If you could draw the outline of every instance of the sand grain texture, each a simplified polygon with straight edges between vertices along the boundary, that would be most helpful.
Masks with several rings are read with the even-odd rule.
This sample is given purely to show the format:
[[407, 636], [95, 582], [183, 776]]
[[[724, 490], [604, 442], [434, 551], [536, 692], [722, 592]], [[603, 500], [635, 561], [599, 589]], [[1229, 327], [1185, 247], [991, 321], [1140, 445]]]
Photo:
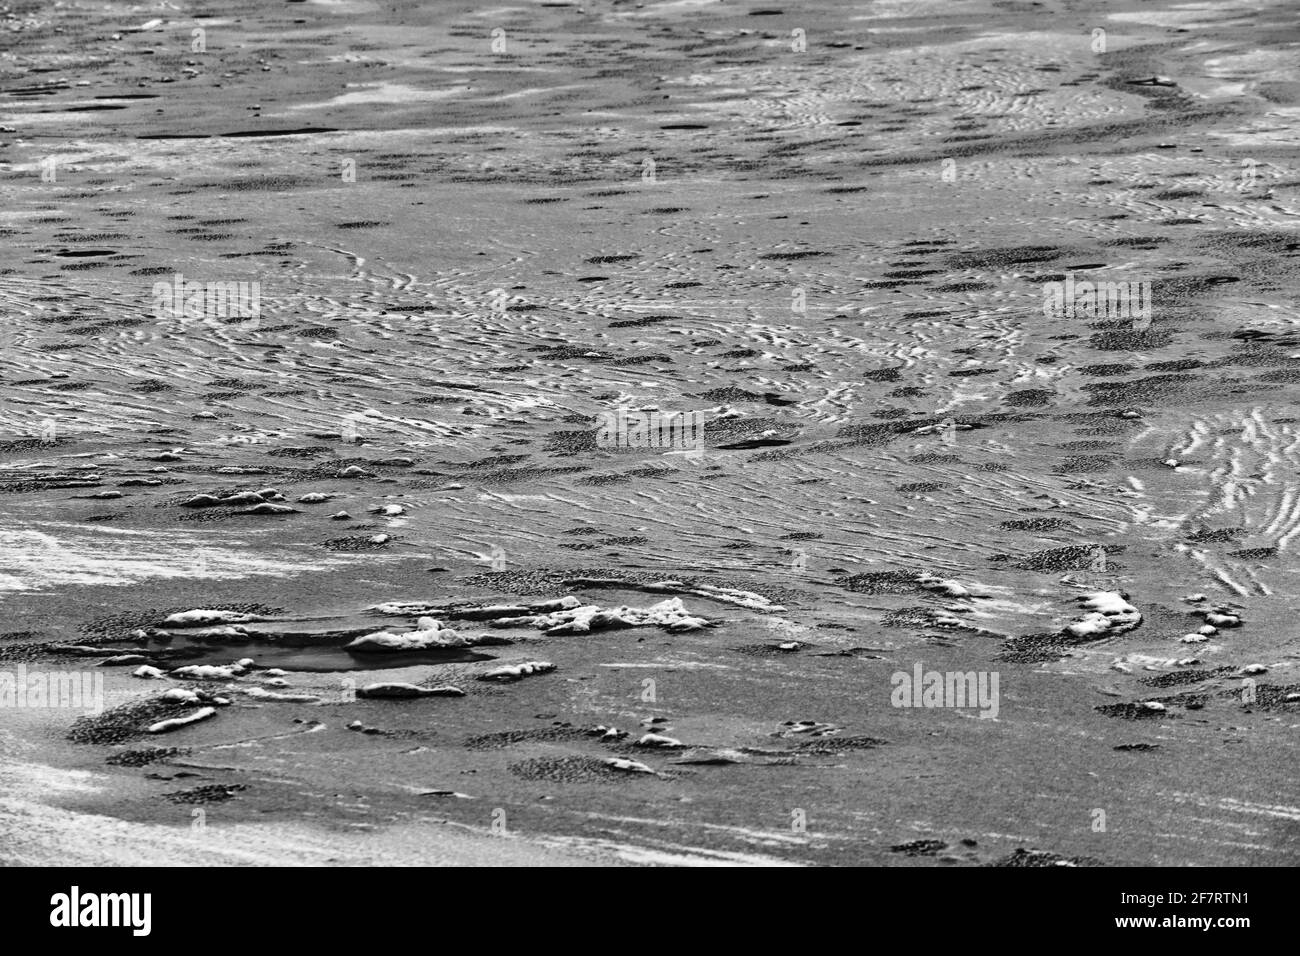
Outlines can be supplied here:
[[[870, 865], [1294, 865], [1300, 857], [1295, 790], [1299, 682], [1292, 602], [1300, 552], [1299, 73], [1290, 5], [930, 2], [468, 4], [176, 3], [154, 16], [122, 2], [57, 7], [23, 0], [7, 7], [0, 94], [0, 514], [0, 671], [100, 675], [107, 711], [0, 707], [0, 863]], [[892, 679], [922, 670], [999, 675], [999, 711], [893, 706]], [[153, 287], [179, 275], [196, 282], [259, 283], [257, 315], [159, 315]], [[600, 417], [622, 409], [701, 415], [704, 447], [610, 447]], [[1045, 296], [1065, 281], [1150, 283], [1149, 317], [1044, 313]], [[149, 734], [164, 708], [146, 702], [176, 686], [226, 700], [205, 719]]]

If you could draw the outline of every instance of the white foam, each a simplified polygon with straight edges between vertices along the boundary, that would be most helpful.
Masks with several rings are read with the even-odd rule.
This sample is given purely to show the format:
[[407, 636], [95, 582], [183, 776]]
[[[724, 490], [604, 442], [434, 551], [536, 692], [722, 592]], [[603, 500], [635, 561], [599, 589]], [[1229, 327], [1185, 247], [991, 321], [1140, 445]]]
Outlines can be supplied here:
[[1142, 617], [1137, 608], [1130, 604], [1117, 592], [1098, 591], [1082, 595], [1078, 600], [1087, 611], [1081, 618], [1066, 626], [1065, 631], [1077, 637], [1091, 637], [1111, 632], [1120, 633], [1133, 629], [1141, 623]]
[[421, 617], [416, 630], [400, 633], [381, 631], [359, 637], [345, 646], [349, 650], [398, 652], [437, 648], [463, 647], [472, 645], [473, 641], [444, 626], [432, 617]]
[[148, 733], [159, 733], [168, 732], [215, 716], [217, 710], [213, 707], [205, 707], [185, 716], [163, 720], [148, 727]]

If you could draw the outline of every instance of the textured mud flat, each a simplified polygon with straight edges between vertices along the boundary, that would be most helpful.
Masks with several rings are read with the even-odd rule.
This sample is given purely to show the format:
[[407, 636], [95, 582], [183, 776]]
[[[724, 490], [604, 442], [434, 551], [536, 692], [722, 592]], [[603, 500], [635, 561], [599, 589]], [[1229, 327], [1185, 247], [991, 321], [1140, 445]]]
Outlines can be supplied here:
[[[0, 394], [0, 858], [8, 862], [422, 862], [970, 865], [1295, 864], [1300, 858], [1294, 785], [1300, 705], [1293, 600], [1300, 519], [1300, 313], [1299, 30], [1287, 5], [1092, 3], [596, 3], [513, 6], [348, 3], [6, 6], [0, 70]], [[703, 421], [703, 444], [609, 441], [600, 424], [619, 412]], [[99, 688], [98, 707], [17, 706], [17, 674]], [[1087, 283], [1142, 292], [1120, 313], [1072, 296]], [[209, 283], [257, 308], [213, 311]]]

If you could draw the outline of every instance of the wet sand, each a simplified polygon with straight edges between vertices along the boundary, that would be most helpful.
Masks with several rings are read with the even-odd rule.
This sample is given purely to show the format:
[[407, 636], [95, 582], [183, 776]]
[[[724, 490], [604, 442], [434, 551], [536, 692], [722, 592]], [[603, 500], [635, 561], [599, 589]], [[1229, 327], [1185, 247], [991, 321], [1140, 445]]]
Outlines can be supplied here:
[[[0, 707], [3, 862], [1047, 865], [1294, 865], [1300, 852], [1295, 786], [1300, 695], [1292, 601], [1300, 530], [1298, 364], [1300, 30], [1286, 4], [960, 3], [529, 3], [511, 7], [323, 2], [168, 9], [11, 7], [0, 87], [0, 231], [10, 252], [0, 283], [0, 669], [102, 674], [107, 712]], [[617, 408], [703, 413], [704, 454], [604, 446], [598, 418]], [[893, 706], [893, 675], [924, 671], [998, 674], [998, 710]], [[1150, 318], [1044, 314], [1045, 289], [1065, 280], [1150, 283]], [[607, 610], [678, 600], [699, 627], [603, 618], [592, 629], [474, 609], [566, 599]], [[158, 316], [154, 283], [258, 282], [257, 317]], [[455, 630], [457, 646], [360, 653], [346, 645], [374, 632], [419, 633], [422, 616]], [[380, 699], [354, 693], [378, 683], [460, 688], [464, 695]], [[238, 673], [198, 680], [170, 672], [244, 660]], [[163, 734], [148, 726], [210, 706], [214, 716]], [[516, 681], [481, 678], [525, 661], [555, 665]], [[206, 629], [167, 620], [198, 608], [229, 613]]]

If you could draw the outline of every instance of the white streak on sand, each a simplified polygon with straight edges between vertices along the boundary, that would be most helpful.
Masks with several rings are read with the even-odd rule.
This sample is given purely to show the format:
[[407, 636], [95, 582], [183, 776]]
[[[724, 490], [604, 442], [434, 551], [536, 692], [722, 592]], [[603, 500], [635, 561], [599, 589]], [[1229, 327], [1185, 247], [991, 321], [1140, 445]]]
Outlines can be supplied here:
[[255, 553], [247, 537], [202, 538], [191, 534], [156, 531], [135, 531], [45, 523], [46, 531], [0, 527], [0, 593], [33, 591], [72, 585], [124, 586], [152, 578], [226, 579], [260, 575], [287, 577], [345, 562], [335, 558], [308, 557], [286, 549]]
[[142, 823], [50, 805], [64, 795], [80, 801], [115, 786], [115, 775], [63, 769], [0, 757], [0, 832], [6, 836], [0, 847], [0, 865], [165, 866], [183, 858], [190, 865], [251, 865], [274, 866], [446, 865], [551, 866], [617, 865], [621, 859], [599, 848], [547, 846], [517, 837], [508, 839], [452, 824], [438, 826], [431, 820], [396, 825], [355, 835], [285, 820], [253, 824], [210, 824], [194, 830], [187, 815], [178, 823]]

